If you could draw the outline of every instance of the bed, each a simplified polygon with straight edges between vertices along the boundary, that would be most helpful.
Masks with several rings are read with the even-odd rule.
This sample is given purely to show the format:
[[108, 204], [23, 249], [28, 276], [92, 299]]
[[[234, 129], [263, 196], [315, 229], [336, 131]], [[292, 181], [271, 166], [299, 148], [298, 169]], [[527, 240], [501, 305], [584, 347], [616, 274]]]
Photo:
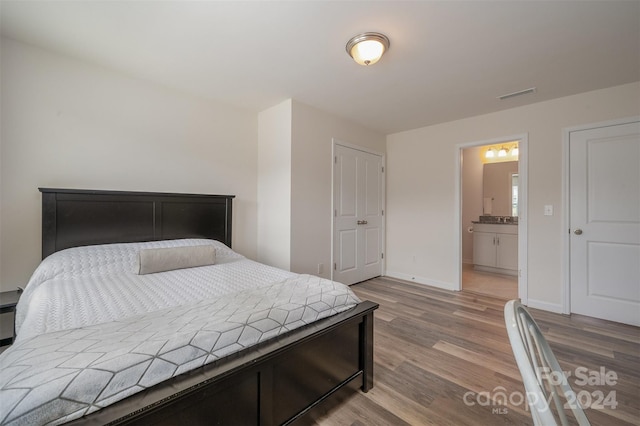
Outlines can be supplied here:
[[[2, 409], [0, 419], [5, 424], [43, 424], [47, 422], [77, 424], [286, 424], [304, 420], [337, 392], [348, 392], [358, 388], [366, 393], [373, 385], [373, 314], [377, 304], [359, 301], [346, 286], [309, 275], [294, 274], [251, 261], [231, 250], [232, 196], [54, 189], [42, 188], [42, 261], [22, 296], [16, 316], [17, 342], [0, 356]], [[198, 258], [193, 253], [213, 253], [214, 261], [194, 267], [143, 274], [143, 253], [190, 252], [189, 261]], [[104, 310], [103, 298], [121, 301]], [[65, 292], [74, 293], [73, 304], [63, 297]], [[100, 363], [95, 363], [96, 351], [101, 353]], [[195, 282], [206, 285], [189, 287]]]

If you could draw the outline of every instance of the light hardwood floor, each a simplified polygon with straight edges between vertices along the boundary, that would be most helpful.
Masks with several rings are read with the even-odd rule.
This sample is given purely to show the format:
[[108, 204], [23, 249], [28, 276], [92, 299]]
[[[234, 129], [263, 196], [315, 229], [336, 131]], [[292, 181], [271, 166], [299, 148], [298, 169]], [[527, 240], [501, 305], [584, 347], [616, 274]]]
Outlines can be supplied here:
[[518, 298], [518, 278], [514, 276], [504, 275], [474, 270], [472, 264], [462, 264], [462, 287], [463, 291], [468, 291], [485, 295], [493, 296], [507, 300]]
[[[388, 278], [376, 278], [351, 287], [359, 297], [379, 303], [380, 307], [375, 313], [375, 371], [374, 388], [367, 393], [357, 392], [348, 396], [326, 401], [321, 410], [305, 422], [322, 425], [461, 425], [532, 424], [530, 414], [518, 400], [525, 393], [505, 330], [503, 315], [504, 299], [462, 292], [451, 292]], [[551, 345], [564, 370], [572, 372], [569, 382], [577, 393], [584, 389], [590, 395], [597, 391], [614, 392], [617, 408], [600, 410], [590, 409], [586, 411], [592, 425], [615, 425], [640, 424], [640, 328], [575, 315], [570, 317], [531, 309], [532, 313]], [[577, 386], [573, 380], [580, 366], [589, 372], [612, 371], [619, 377], [615, 385]], [[501, 390], [511, 402], [503, 405], [496, 398]]]

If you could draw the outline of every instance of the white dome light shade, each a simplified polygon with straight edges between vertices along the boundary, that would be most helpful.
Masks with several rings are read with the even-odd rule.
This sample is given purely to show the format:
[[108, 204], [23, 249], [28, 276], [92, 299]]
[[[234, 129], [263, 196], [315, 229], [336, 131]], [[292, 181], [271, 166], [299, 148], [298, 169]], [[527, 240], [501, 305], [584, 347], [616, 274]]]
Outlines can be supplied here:
[[389, 40], [384, 34], [368, 32], [358, 35], [352, 38], [346, 45], [346, 49], [349, 54], [358, 64], [366, 66], [374, 64], [379, 61], [383, 54], [390, 46]]

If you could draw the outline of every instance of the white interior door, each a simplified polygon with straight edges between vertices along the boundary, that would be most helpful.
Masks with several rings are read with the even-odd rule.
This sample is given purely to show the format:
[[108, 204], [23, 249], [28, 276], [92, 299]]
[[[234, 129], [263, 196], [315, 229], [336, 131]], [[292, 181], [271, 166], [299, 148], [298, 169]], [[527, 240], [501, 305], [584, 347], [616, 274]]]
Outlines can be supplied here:
[[381, 156], [336, 144], [335, 155], [334, 176], [334, 279], [345, 284], [352, 284], [381, 275], [382, 270], [383, 212], [382, 182], [383, 168]]
[[640, 122], [570, 132], [569, 138], [570, 196], [570, 272], [571, 312], [634, 325], [640, 325]]

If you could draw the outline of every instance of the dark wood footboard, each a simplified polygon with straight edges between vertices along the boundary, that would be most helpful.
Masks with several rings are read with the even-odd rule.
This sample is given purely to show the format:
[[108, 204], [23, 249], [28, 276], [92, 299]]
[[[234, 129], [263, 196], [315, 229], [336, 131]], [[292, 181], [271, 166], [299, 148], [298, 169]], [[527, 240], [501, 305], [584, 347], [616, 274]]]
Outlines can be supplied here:
[[292, 424], [341, 389], [355, 384], [366, 393], [373, 385], [373, 312], [379, 305], [366, 301], [347, 311], [247, 349], [211, 364], [171, 379], [71, 423], [73, 425], [174, 425], [178, 424], [201, 425], [269, 425]]

